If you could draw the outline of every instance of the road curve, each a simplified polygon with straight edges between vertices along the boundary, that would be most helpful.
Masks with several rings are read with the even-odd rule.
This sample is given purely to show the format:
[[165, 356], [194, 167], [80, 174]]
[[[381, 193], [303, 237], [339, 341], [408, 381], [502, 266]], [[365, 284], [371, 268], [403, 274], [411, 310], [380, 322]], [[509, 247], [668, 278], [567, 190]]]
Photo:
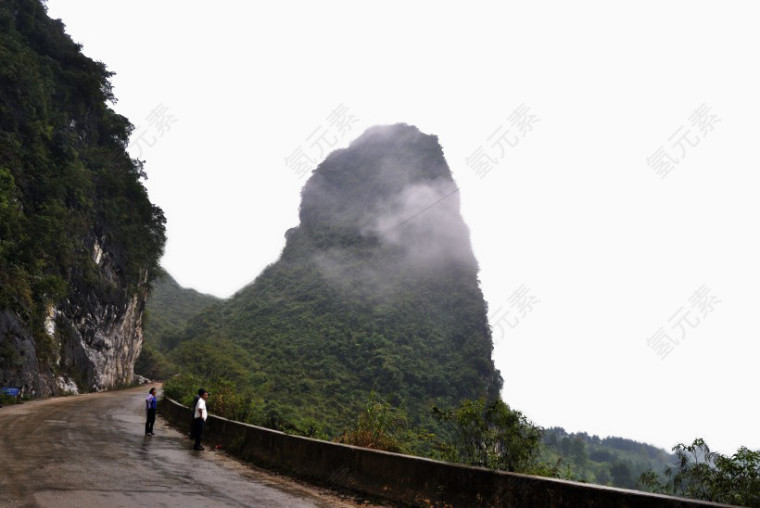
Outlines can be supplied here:
[[106, 507], [110, 508], [144, 506], [221, 507], [279, 506], [286, 507], [355, 506], [329, 494], [243, 465], [209, 448], [201, 452], [191, 450], [191, 441], [171, 428], [159, 417], [154, 428], [155, 437], [144, 437], [144, 402], [148, 386], [126, 390], [43, 400], [0, 408], [0, 506], [81, 507]]

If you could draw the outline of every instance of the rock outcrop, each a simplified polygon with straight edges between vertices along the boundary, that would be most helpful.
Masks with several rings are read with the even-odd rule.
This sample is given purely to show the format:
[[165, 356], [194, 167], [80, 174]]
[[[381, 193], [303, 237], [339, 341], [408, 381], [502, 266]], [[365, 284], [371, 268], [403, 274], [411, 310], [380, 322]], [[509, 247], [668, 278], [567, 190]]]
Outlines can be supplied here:
[[[52, 305], [47, 308], [43, 335], [35, 334], [29, 322], [11, 309], [0, 310], [0, 335], [2, 339], [3, 357], [0, 370], [0, 385], [21, 388], [23, 394], [31, 396], [49, 396], [102, 390], [130, 384], [134, 381], [134, 366], [143, 344], [142, 326], [147, 287], [131, 295], [125, 290], [105, 300], [95, 292], [75, 289], [57, 307]], [[102, 259], [109, 259], [106, 253]]]

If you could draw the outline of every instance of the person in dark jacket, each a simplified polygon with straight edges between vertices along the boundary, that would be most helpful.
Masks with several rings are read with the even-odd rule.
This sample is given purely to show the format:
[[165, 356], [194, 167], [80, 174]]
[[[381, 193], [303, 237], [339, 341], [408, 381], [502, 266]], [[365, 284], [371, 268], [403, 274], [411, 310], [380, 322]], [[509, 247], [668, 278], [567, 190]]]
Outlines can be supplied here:
[[145, 436], [151, 436], [155, 435], [153, 431], [153, 426], [155, 421], [157, 404], [156, 391], [156, 387], [150, 389], [148, 396], [145, 401], [146, 405], [146, 411]]

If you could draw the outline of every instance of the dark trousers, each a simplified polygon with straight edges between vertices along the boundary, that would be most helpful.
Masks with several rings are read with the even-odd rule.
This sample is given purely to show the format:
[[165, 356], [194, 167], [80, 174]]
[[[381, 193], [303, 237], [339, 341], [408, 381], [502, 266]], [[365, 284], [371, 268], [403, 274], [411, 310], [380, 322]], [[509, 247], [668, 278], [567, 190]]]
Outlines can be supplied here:
[[153, 433], [153, 426], [155, 421], [156, 413], [156, 409], [147, 409], [147, 416], [145, 426], [145, 434]]
[[201, 439], [203, 434], [205, 421], [201, 418], [195, 418], [194, 423], [193, 431], [195, 439], [195, 447], [200, 447], [201, 443]]

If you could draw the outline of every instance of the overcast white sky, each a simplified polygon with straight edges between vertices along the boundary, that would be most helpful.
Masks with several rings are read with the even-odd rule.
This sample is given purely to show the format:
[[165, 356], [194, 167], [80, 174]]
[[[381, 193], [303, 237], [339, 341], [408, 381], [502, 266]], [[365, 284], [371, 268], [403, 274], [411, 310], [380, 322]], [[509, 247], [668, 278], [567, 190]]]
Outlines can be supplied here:
[[121, 0], [47, 0], [50, 16], [62, 19], [89, 57], [105, 62], [112, 71], [118, 110], [137, 126], [129, 151], [147, 162], [149, 196], [167, 214], [168, 243], [162, 264], [182, 285], [226, 298], [279, 257], [287, 228], [297, 225], [305, 160], [309, 171], [332, 149], [345, 146], [370, 125], [405, 122], [438, 136], [461, 193], [462, 212], [469, 227], [494, 330], [495, 361], [505, 380], [503, 398], [540, 425], [630, 438], [668, 448], [700, 436], [722, 453], [733, 453], [739, 445], [760, 449], [757, 380], [760, 295], [759, 186], [760, 74], [757, 69], [759, 7], [754, 2], [493, 2], [225, 2]]

